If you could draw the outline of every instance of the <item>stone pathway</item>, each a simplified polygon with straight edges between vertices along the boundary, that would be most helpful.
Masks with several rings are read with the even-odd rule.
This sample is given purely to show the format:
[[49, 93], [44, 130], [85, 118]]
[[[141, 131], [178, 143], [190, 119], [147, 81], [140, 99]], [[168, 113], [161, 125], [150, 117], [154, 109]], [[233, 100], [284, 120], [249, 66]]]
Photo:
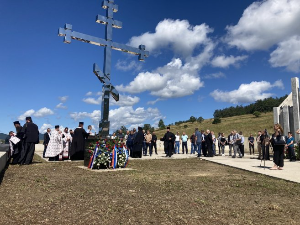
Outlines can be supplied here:
[[244, 170], [257, 173], [266, 175], [272, 177], [286, 180], [298, 183], [300, 183], [300, 161], [294, 162], [289, 162], [289, 160], [285, 160], [283, 170], [270, 170], [270, 168], [274, 165], [272, 160], [268, 161], [265, 161], [265, 168], [264, 165], [264, 161], [259, 160], [257, 159], [253, 159], [251, 155], [245, 155], [245, 157], [241, 158], [233, 158], [228, 156], [222, 157], [224, 156], [218, 156], [210, 158], [206, 157], [201, 158], [203, 159], [212, 162]]

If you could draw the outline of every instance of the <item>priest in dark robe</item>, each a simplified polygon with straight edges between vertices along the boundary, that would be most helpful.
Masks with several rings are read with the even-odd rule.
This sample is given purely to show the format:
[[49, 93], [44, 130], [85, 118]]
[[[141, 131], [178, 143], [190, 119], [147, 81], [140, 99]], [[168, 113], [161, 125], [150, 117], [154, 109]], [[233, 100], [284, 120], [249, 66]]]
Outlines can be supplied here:
[[22, 141], [24, 134], [22, 132], [22, 127], [19, 122], [20, 121], [17, 121], [13, 122], [16, 129], [16, 138], [17, 136], [20, 140], [21, 141], [17, 143], [17, 148], [16, 148], [12, 157], [13, 158], [12, 163], [14, 165], [19, 163], [20, 159], [23, 146], [23, 139]]
[[19, 163], [24, 165], [28, 165], [31, 164], [34, 156], [35, 148], [35, 144], [38, 144], [39, 142], [39, 133], [38, 126], [32, 122], [32, 121], [31, 117], [26, 117], [26, 122], [22, 128], [22, 131], [20, 132], [24, 133], [24, 137], [23, 135], [24, 141], [24, 145], [22, 150], [20, 159]]
[[171, 132], [170, 131], [170, 127], [167, 127], [167, 131], [163, 138], [162, 138], [159, 140], [164, 141], [164, 149], [166, 153], [166, 157], [171, 157], [173, 153], [174, 149], [175, 139], [175, 135]]
[[71, 146], [70, 155], [70, 159], [73, 160], [84, 160], [85, 143], [85, 139], [89, 136], [89, 132], [88, 134], [83, 127], [84, 123], [83, 122], [79, 122], [79, 127], [78, 127], [74, 130], [73, 137], [72, 135], [73, 139]]
[[207, 134], [205, 139], [207, 150], [208, 157], [213, 157], [213, 153], [212, 146], [213, 144], [212, 135], [210, 131], [211, 130], [207, 130]]
[[133, 140], [134, 145], [133, 146], [133, 150], [130, 152], [132, 153], [131, 156], [133, 158], [141, 158], [142, 156], [142, 152], [144, 139], [144, 135], [143, 131], [141, 127], [138, 127], [138, 131], [134, 137], [134, 142]]

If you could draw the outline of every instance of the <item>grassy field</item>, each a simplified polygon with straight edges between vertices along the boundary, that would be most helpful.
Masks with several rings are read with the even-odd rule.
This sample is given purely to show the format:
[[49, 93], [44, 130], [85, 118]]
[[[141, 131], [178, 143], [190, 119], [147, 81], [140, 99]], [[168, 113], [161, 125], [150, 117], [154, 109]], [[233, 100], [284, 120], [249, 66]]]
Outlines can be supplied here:
[[77, 168], [83, 163], [46, 163], [35, 157], [34, 164], [27, 166], [9, 166], [0, 187], [0, 224], [127, 224], [218, 224], [299, 224], [300, 218], [298, 213], [300, 209], [300, 185], [224, 166], [219, 165], [195, 158], [178, 160], [132, 160], [128, 167], [135, 170], [97, 173]]
[[[173, 133], [180, 132], [180, 133], [185, 132], [189, 137], [194, 132], [195, 128], [199, 128], [199, 130], [204, 130], [208, 129], [215, 132], [215, 134], [220, 132], [224, 132], [226, 137], [232, 130], [243, 131], [244, 136], [248, 137], [250, 133], [256, 134], [258, 130], [264, 130], [265, 128], [269, 131], [273, 131], [273, 115], [272, 111], [267, 113], [262, 113], [260, 117], [257, 118], [250, 114], [248, 115], [230, 117], [221, 119], [222, 122], [219, 124], [212, 124], [213, 119], [209, 119], [205, 120], [201, 123], [196, 122], [192, 123], [190, 122], [181, 124], [178, 126], [171, 126], [171, 130]], [[166, 131], [164, 130], [157, 130], [156, 133], [158, 137], [162, 137]], [[184, 128], [184, 124], [188, 126], [187, 128]]]

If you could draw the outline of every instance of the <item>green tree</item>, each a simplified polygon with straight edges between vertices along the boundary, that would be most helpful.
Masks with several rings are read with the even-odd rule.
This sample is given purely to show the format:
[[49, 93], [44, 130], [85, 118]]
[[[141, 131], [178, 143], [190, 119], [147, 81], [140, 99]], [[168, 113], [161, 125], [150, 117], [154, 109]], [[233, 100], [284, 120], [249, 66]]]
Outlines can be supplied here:
[[149, 124], [144, 124], [143, 129], [143, 130], [147, 131], [148, 129], [151, 133], [151, 125]]
[[205, 120], [204, 119], [203, 117], [199, 117], [197, 120], [197, 122], [201, 123]]
[[160, 119], [158, 125], [159, 128], [161, 129], [165, 129], [165, 125], [162, 119]]
[[221, 119], [219, 118], [215, 118], [212, 123], [212, 124], [216, 124], [221, 123]]
[[191, 116], [189, 120], [189, 122], [193, 122], [192, 123], [196, 121], [197, 120], [196, 117], [192, 116]]
[[262, 114], [258, 111], [256, 111], [252, 114], [256, 117], [258, 117]]
[[122, 125], [120, 128], [113, 132], [117, 134], [119, 131], [120, 130], [122, 130], [122, 133], [125, 134], [126, 134], [127, 130], [127, 128], [126, 127]]

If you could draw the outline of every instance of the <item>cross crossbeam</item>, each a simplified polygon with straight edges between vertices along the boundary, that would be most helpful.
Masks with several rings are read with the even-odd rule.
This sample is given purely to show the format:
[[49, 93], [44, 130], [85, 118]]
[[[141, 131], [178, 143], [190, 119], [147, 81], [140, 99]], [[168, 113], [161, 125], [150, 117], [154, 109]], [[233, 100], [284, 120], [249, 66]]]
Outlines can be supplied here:
[[145, 50], [145, 46], [141, 45], [137, 48], [123, 44], [117, 43], [112, 41], [112, 28], [122, 28], [122, 22], [113, 19], [113, 13], [116, 13], [118, 10], [118, 5], [114, 4], [114, 0], [104, 0], [102, 4], [102, 8], [106, 10], [106, 17], [97, 14], [96, 22], [102, 24], [106, 26], [105, 35], [105, 39], [100, 38], [85, 34], [74, 31], [72, 31], [72, 24], [65, 24], [65, 28], [59, 28], [58, 35], [64, 37], [64, 43], [70, 44], [72, 39], [91, 44], [104, 47], [104, 60], [103, 73], [95, 63], [94, 65], [93, 72], [99, 80], [103, 84], [102, 93], [102, 107], [101, 121], [99, 125], [99, 131], [102, 137], [109, 135], [109, 128], [110, 124], [109, 120], [109, 98], [111, 93], [113, 98], [117, 101], [119, 101], [119, 93], [111, 83], [110, 81], [111, 69], [111, 54], [112, 50], [116, 50], [139, 56], [138, 57], [138, 61], [143, 61], [149, 56], [149, 52]]
[[108, 41], [104, 39], [100, 38], [74, 31], [72, 31], [72, 25], [70, 24], [65, 24], [65, 28], [59, 28], [58, 36], [64, 36], [64, 43], [70, 44], [72, 39], [91, 44], [104, 47], [108, 46], [113, 49], [116, 50], [139, 56], [139, 61], [144, 61], [145, 57], [149, 57], [149, 52], [145, 50], [145, 46], [140, 44], [139, 48], [135, 48], [124, 44], [117, 43], [112, 41]]

